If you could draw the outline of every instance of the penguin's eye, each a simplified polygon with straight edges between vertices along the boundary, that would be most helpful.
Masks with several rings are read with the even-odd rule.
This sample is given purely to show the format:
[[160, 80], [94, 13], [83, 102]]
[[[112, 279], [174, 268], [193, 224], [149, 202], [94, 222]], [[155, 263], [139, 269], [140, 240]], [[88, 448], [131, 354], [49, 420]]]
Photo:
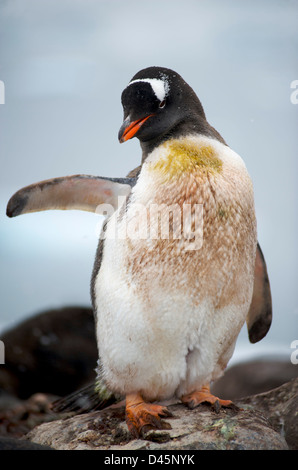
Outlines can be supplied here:
[[159, 108], [161, 108], [161, 109], [165, 107], [166, 101], [165, 99], [163, 100], [159, 103]]

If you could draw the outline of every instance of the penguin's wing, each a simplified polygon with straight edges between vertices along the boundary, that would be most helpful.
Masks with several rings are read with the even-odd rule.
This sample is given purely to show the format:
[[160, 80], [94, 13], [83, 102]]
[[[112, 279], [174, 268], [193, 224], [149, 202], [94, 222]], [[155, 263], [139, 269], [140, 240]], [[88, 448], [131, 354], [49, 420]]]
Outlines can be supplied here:
[[259, 244], [257, 246], [255, 265], [254, 281], [253, 296], [249, 312], [246, 320], [248, 331], [249, 339], [251, 343], [255, 343], [261, 340], [268, 332], [272, 321], [272, 306], [271, 293], [269, 279], [265, 260]]
[[7, 207], [7, 216], [14, 217], [23, 214], [34, 212], [56, 209], [65, 210], [81, 210], [100, 213], [100, 205], [111, 205], [115, 210], [123, 202], [123, 198], [128, 197], [136, 181], [136, 178], [110, 178], [85, 175], [73, 175], [64, 177], [55, 178], [35, 183], [21, 189], [14, 194], [9, 201]]

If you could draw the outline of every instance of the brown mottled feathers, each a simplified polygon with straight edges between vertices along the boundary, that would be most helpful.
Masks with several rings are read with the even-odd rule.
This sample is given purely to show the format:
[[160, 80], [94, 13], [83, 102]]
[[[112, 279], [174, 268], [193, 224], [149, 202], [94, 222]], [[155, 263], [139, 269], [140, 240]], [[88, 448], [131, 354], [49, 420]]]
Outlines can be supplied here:
[[[257, 245], [255, 268], [253, 295], [249, 312], [247, 316], [247, 324], [249, 339], [251, 343], [256, 343], [266, 336], [270, 328], [272, 320], [272, 304], [270, 283], [265, 260], [259, 242]], [[137, 177], [141, 170], [141, 166], [139, 166], [127, 174], [127, 177]]]

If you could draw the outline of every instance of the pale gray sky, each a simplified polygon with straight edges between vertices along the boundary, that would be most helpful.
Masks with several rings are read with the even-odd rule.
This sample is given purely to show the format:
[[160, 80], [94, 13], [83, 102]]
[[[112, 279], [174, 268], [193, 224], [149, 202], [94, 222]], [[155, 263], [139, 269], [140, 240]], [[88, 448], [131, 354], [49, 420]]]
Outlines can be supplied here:
[[298, 4], [297, 0], [160, 0], [141, 2], [134, 0], [2, 0], [0, 4], [0, 79], [5, 83], [5, 104], [0, 106], [0, 134], [1, 182], [0, 187], [1, 255], [1, 298], [0, 327], [7, 327], [43, 309], [72, 304], [89, 305], [89, 283], [97, 242], [95, 229], [100, 219], [92, 214], [75, 212], [51, 212], [32, 214], [12, 219], [5, 217], [5, 204], [16, 190], [28, 184], [53, 177], [79, 173], [109, 176], [123, 176], [140, 162], [140, 151], [137, 138], [122, 145], [118, 144], [117, 133], [122, 121], [121, 92], [133, 75], [142, 68], [153, 65], [169, 67], [179, 72], [195, 90], [202, 102], [209, 122], [221, 133], [227, 142], [245, 161], [254, 183], [259, 239], [267, 261], [273, 295], [274, 321], [270, 334], [258, 345], [248, 346], [245, 330], [240, 337], [241, 347], [253, 352], [269, 347], [289, 348], [292, 341], [298, 338], [297, 198], [298, 152], [298, 105], [291, 103], [291, 82], [298, 79]]

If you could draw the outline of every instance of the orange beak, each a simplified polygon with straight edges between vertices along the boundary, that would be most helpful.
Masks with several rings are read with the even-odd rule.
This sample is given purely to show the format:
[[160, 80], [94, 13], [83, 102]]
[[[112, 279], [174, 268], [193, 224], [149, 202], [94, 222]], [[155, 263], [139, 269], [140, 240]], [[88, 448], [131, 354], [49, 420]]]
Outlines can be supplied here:
[[120, 142], [121, 143], [122, 143], [130, 139], [135, 136], [135, 135], [142, 125], [146, 122], [149, 117], [153, 116], [153, 114], [151, 114], [147, 116], [138, 120], [137, 120], [130, 122], [129, 118], [126, 119], [123, 123], [119, 131], [118, 137]]

